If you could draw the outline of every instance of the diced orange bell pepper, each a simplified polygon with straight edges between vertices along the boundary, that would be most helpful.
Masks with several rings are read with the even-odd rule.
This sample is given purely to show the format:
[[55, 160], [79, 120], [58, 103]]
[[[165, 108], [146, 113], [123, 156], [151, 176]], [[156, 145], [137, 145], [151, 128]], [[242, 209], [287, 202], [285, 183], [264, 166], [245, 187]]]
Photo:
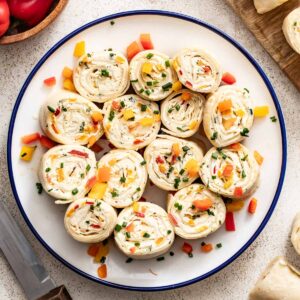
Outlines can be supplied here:
[[107, 277], [107, 268], [106, 264], [101, 264], [103, 265], [99, 266], [97, 271], [99, 278], [101, 278], [102, 279]]
[[71, 79], [73, 76], [73, 70], [70, 68], [66, 66], [65, 66], [62, 72], [62, 76], [65, 78], [67, 78]]
[[93, 257], [95, 257], [99, 249], [100, 245], [101, 244], [91, 244], [88, 248], [87, 252], [88, 254], [89, 255]]
[[134, 230], [134, 226], [135, 228], [134, 223], [129, 223], [131, 224], [127, 225], [128, 226], [124, 229], [128, 232], [133, 232]]
[[201, 245], [201, 251], [207, 253], [213, 250], [213, 246], [210, 242], [209, 244], [205, 244]]
[[250, 200], [250, 202], [248, 208], [248, 212], [252, 214], [254, 214], [256, 210], [257, 206], [257, 199], [253, 198]]
[[93, 123], [97, 123], [103, 120], [103, 115], [99, 112], [93, 112], [91, 116]]
[[221, 113], [229, 110], [232, 108], [232, 101], [230, 100], [223, 100], [225, 101], [221, 101], [218, 105], [218, 109]]
[[97, 177], [95, 176], [92, 177], [87, 181], [86, 186], [89, 190], [90, 189], [94, 186], [97, 181]]
[[76, 92], [76, 90], [72, 80], [68, 78], [66, 78], [65, 80], [64, 78], [63, 84], [63, 88], [70, 91]]
[[128, 60], [130, 60], [137, 54], [142, 51], [141, 47], [139, 45], [136, 41], [132, 42], [127, 48], [127, 56]]
[[154, 49], [153, 43], [152, 42], [151, 37], [149, 33], [144, 33], [140, 35], [140, 41], [142, 45], [145, 50]]
[[205, 211], [212, 207], [213, 203], [211, 199], [207, 198], [205, 199], [199, 200], [195, 200], [194, 199], [193, 204], [196, 208], [197, 209], [201, 211]]
[[232, 202], [226, 203], [226, 211], [231, 212], [233, 212], [241, 210], [244, 206], [244, 200], [232, 200]]
[[230, 145], [229, 148], [234, 151], [239, 151], [241, 149], [241, 145], [238, 143], [237, 143]]
[[40, 139], [40, 135], [37, 131], [36, 133], [33, 133], [28, 135], [22, 136], [21, 141], [24, 144], [29, 144], [33, 142], [38, 141]]
[[243, 195], [243, 191], [242, 187], [235, 187], [234, 192], [234, 196], [237, 197], [242, 197]]
[[183, 101], [187, 101], [191, 99], [192, 97], [191, 93], [187, 92], [183, 92], [181, 96], [181, 98]]
[[173, 145], [172, 143], [172, 154], [177, 157], [180, 155], [180, 147], [178, 143], [174, 143]]
[[233, 169], [233, 165], [229, 164], [227, 164], [224, 169], [222, 175], [225, 177], [230, 177], [232, 174]]
[[103, 182], [108, 182], [110, 178], [110, 173], [111, 169], [108, 167], [102, 167], [98, 169], [98, 180], [100, 183]]

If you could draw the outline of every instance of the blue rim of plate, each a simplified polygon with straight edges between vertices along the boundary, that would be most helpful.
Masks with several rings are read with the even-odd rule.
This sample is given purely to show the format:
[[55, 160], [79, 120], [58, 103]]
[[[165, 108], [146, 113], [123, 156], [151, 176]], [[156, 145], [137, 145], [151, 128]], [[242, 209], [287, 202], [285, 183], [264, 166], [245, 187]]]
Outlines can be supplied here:
[[[213, 26], [196, 18], [186, 15], [174, 12], [158, 10], [133, 10], [114, 14], [103, 17], [90, 22], [80, 27], [67, 35], [54, 45], [40, 60], [35, 66], [27, 78], [20, 91], [13, 109], [9, 126], [7, 148], [7, 157], [9, 177], [15, 199], [23, 217], [34, 235], [47, 250], [57, 259], [65, 265], [80, 275], [84, 277], [107, 286], [126, 290], [139, 291], [161, 291], [173, 289], [186, 286], [202, 280], [218, 272], [227, 266], [240, 256], [253, 242], [262, 231], [268, 222], [277, 204], [284, 180], [286, 168], [287, 152], [286, 130], [283, 116], [277, 96], [268, 78], [262, 69], [252, 56], [237, 42], [227, 34]], [[282, 162], [280, 176], [277, 189], [271, 205], [264, 219], [256, 231], [246, 244], [230, 258], [216, 268], [202, 275], [190, 280], [175, 284], [157, 287], [136, 287], [117, 284], [100, 279], [82, 271], [69, 263], [57, 254], [42, 238], [37, 232], [26, 215], [21, 203], [16, 188], [12, 168], [11, 148], [14, 125], [19, 106], [25, 92], [33, 77], [46, 60], [52, 54], [67, 41], [79, 33], [97, 24], [119, 18], [135, 15], [157, 15], [176, 18], [191, 22], [208, 29], [222, 37], [232, 44], [236, 48], [250, 61], [260, 75], [268, 89], [272, 97], [278, 116], [280, 126], [282, 141]]]

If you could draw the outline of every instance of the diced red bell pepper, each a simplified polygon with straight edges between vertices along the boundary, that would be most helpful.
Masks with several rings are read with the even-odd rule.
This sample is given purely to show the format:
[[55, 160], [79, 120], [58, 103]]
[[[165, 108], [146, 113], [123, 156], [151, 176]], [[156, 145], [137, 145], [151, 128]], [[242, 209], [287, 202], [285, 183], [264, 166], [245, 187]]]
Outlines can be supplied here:
[[87, 153], [76, 150], [72, 150], [68, 152], [70, 154], [79, 156], [83, 157], [88, 158], [88, 154]]
[[183, 246], [182, 247], [182, 251], [188, 254], [192, 253], [193, 249], [192, 245], [188, 244], [190, 243], [184, 242]]
[[119, 110], [120, 108], [120, 103], [116, 101], [113, 101], [112, 104], [112, 108], [115, 110]]
[[101, 228], [100, 225], [96, 224], [91, 224], [91, 227], [98, 229]]
[[225, 225], [226, 230], [229, 231], [235, 231], [235, 227], [234, 216], [233, 212], [226, 212]]
[[145, 214], [140, 212], [137, 212], [134, 214], [138, 217], [144, 218], [145, 216]]
[[89, 190], [90, 189], [94, 186], [97, 181], [97, 177], [95, 176], [92, 177], [87, 181], [86, 186]]
[[143, 140], [138, 139], [137, 138], [134, 142], [135, 145], [139, 144], [143, 142]]
[[56, 146], [56, 143], [55, 142], [51, 140], [47, 137], [43, 135], [41, 135], [40, 140], [40, 144], [44, 147], [48, 149], [52, 148], [52, 147]]
[[151, 37], [149, 33], [145, 33], [140, 35], [140, 41], [142, 45], [145, 50], [154, 49], [153, 43], [152, 42]]
[[56, 79], [55, 77], [51, 77], [49, 78], [48, 78], [44, 80], [44, 84], [49, 87], [54, 86], [56, 83]]
[[252, 214], [254, 214], [256, 210], [257, 206], [257, 199], [253, 198], [250, 200], [250, 202], [248, 208], [248, 212]]
[[185, 85], [188, 87], [192, 88], [193, 86], [191, 82], [187, 81], [186, 81]]
[[93, 256], [91, 257], [95, 257], [97, 255], [100, 245], [98, 244], [91, 244], [88, 248], [88, 252], [87, 250], [88, 255]]
[[156, 163], [160, 163], [160, 164], [164, 163], [164, 160], [159, 156], [157, 156], [156, 159]]
[[174, 226], [178, 226], [178, 223], [175, 217], [170, 213], [168, 213], [168, 217], [170, 221]]
[[225, 83], [230, 85], [235, 83], [236, 81], [235, 77], [230, 73], [229, 72], [225, 72], [222, 77], [222, 81]]
[[40, 139], [40, 135], [37, 131], [36, 133], [31, 133], [33, 134], [26, 135], [21, 138], [22, 143], [25, 144], [30, 144], [30, 143], [38, 141]]

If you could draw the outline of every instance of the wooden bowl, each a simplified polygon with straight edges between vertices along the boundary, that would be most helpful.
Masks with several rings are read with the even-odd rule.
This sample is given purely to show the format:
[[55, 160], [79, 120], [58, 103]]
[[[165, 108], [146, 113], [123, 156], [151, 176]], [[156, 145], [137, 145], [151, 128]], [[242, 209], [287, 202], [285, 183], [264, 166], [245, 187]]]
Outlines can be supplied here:
[[37, 34], [39, 32], [45, 28], [56, 19], [56, 18], [62, 11], [66, 4], [67, 4], [68, 0], [58, 0], [56, 4], [50, 13], [39, 23], [35, 26], [23, 32], [17, 34], [5, 36], [5, 35], [0, 38], [0, 45], [16, 43], [26, 39]]

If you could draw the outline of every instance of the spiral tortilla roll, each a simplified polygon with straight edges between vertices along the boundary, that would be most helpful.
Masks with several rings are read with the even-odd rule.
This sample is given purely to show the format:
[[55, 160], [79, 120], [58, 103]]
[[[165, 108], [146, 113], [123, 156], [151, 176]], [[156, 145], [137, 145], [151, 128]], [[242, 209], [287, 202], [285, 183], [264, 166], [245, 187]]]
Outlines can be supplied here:
[[171, 66], [170, 59], [167, 55], [154, 50], [149, 50], [147, 51], [143, 51], [139, 53], [131, 60], [130, 65], [130, 79], [133, 87], [136, 93], [140, 96], [145, 99], [154, 101], [158, 101], [165, 98], [172, 93], [172, 89], [173, 83], [177, 82], [177, 77], [175, 72]]
[[175, 191], [189, 185], [199, 177], [199, 165], [203, 157], [203, 153], [196, 143], [166, 135], [161, 135], [147, 147], [144, 153], [144, 159], [145, 157], [148, 173], [150, 178], [153, 183], [160, 188], [169, 191]]
[[183, 138], [190, 137], [198, 131], [200, 124], [202, 120], [203, 110], [205, 99], [201, 94], [193, 93], [186, 89], [175, 92], [162, 102], [161, 109], [161, 118], [162, 122], [166, 129], [161, 129], [168, 134], [179, 137]]
[[244, 198], [252, 194], [258, 185], [260, 169], [252, 153], [244, 146], [240, 144], [234, 144], [225, 148], [212, 148], [206, 153], [200, 166], [200, 176], [203, 182], [211, 191], [229, 198], [239, 199]]
[[64, 220], [64, 224], [67, 231], [74, 239], [80, 242], [85, 243], [95, 243], [100, 242], [104, 240], [110, 236], [113, 231], [117, 221], [117, 214], [114, 208], [113, 208], [108, 204], [103, 201], [98, 199], [84, 198], [80, 198], [70, 204], [65, 214]]
[[203, 125], [206, 136], [215, 147], [224, 147], [242, 140], [247, 136], [253, 124], [253, 104], [250, 96], [248, 90], [239, 88], [235, 86], [222, 86], [207, 99], [204, 110]]
[[96, 105], [75, 93], [64, 91], [59, 91], [52, 95], [41, 108], [40, 113], [40, 123], [43, 130], [49, 138], [61, 144], [80, 144], [78, 145], [92, 144], [102, 136], [104, 132], [102, 124], [102, 119], [103, 117], [100, 110]]
[[300, 7], [298, 7], [288, 14], [286, 18], [284, 20], [282, 29], [286, 39], [290, 46], [299, 54], [300, 54]]
[[74, 69], [73, 79], [76, 90], [83, 96], [91, 101], [102, 103], [125, 94], [130, 84], [129, 77], [129, 69], [128, 62], [124, 55], [119, 52], [110, 49], [94, 53], [88, 53], [84, 55], [78, 60], [77, 65]]
[[108, 180], [106, 183], [106, 189], [103, 198], [104, 201], [117, 208], [123, 208], [130, 205], [135, 201], [139, 200], [144, 192], [147, 181], [147, 172], [143, 157], [137, 152], [133, 150], [111, 150], [110, 152], [102, 157], [98, 163], [98, 173], [104, 168], [109, 171], [110, 175]]
[[292, 228], [291, 239], [291, 241], [293, 245], [296, 252], [300, 255], [300, 212], [295, 216]]
[[173, 66], [177, 73], [179, 79], [183, 85], [192, 90], [196, 92], [205, 93], [209, 93], [215, 91], [221, 83], [222, 72], [218, 63], [212, 56], [202, 50], [198, 49], [183, 49], [176, 55], [174, 59]]
[[[174, 229], [176, 234], [185, 239], [196, 239], [205, 237], [217, 230], [225, 222], [226, 207], [221, 197], [213, 193], [203, 185], [199, 184], [193, 184], [180, 190], [173, 195], [171, 194], [168, 195], [168, 213], [171, 214], [174, 225]], [[204, 203], [208, 201], [207, 207], [201, 207], [201, 203]]]
[[103, 123], [106, 136], [113, 145], [118, 148], [136, 150], [144, 147], [150, 143], [155, 139], [160, 128], [160, 114], [158, 105], [154, 102], [144, 100], [135, 95], [125, 95], [112, 101], [106, 102], [103, 107], [104, 115]]
[[39, 177], [44, 190], [50, 195], [56, 199], [60, 199], [55, 203], [68, 203], [73, 201], [76, 199], [84, 197], [86, 193], [90, 190], [89, 181], [96, 176], [96, 160], [94, 152], [85, 147], [76, 145], [63, 145], [61, 146], [56, 146], [47, 151], [42, 158], [39, 171]]
[[118, 216], [117, 223], [114, 233], [116, 243], [122, 252], [128, 256], [137, 259], [146, 259], [158, 256], [168, 251], [174, 241], [174, 236], [175, 236], [173, 227], [168, 218], [168, 216], [165, 210], [159, 206], [155, 204], [147, 202], [136, 202], [132, 205], [122, 210]]

